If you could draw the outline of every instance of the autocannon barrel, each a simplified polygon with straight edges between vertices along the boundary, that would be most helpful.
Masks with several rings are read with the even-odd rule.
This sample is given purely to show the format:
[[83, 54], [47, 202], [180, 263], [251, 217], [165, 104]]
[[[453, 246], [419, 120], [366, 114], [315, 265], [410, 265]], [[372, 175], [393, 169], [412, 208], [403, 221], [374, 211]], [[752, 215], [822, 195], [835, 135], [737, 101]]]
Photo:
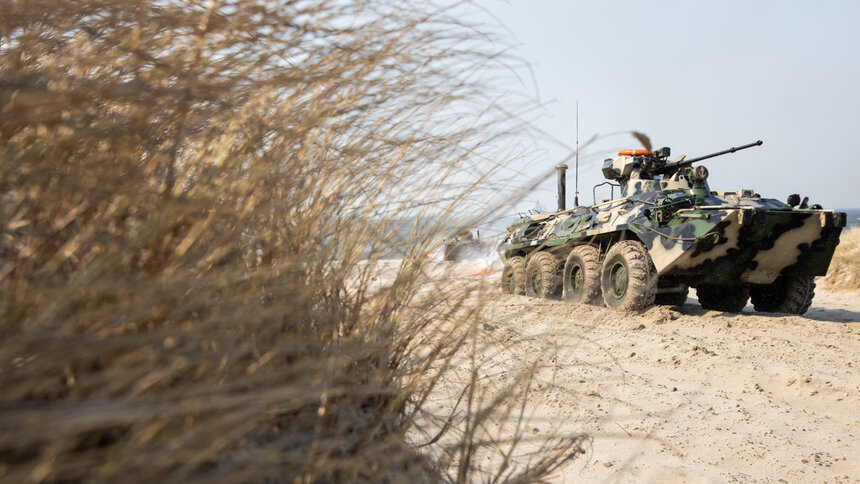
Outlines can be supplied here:
[[699, 161], [722, 155], [731, 153], [756, 146], [760, 146], [764, 143], [760, 139], [758, 141], [737, 147], [733, 147], [729, 149], [706, 155], [695, 158], [685, 160], [674, 165], [675, 166], [686, 166]]
[[681, 168], [689, 166], [696, 162], [722, 155], [731, 153], [752, 147], [761, 145], [763, 142], [760, 140], [751, 143], [710, 154], [673, 163], [666, 162], [662, 159], [658, 159], [644, 165], [642, 170], [653, 175], [671, 173], [676, 171]]

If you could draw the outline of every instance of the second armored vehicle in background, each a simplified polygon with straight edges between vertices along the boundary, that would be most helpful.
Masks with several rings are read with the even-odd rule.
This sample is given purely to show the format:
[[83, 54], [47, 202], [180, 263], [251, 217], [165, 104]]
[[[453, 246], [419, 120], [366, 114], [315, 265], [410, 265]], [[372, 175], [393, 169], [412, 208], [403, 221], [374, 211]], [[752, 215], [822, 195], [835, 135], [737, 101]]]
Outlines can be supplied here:
[[479, 257], [483, 256], [486, 251], [491, 249], [487, 244], [480, 240], [480, 232], [477, 233], [477, 238], [473, 236], [471, 230], [461, 230], [444, 241], [443, 256], [443, 261], [455, 261]]
[[802, 314], [808, 310], [814, 295], [814, 277], [825, 275], [846, 219], [846, 214], [820, 208], [793, 194], [786, 203], [762, 197], [753, 190], [710, 191], [707, 168], [693, 162], [760, 145], [761, 141], [686, 161], [684, 155], [670, 161], [670, 150], [624, 150], [604, 163], [603, 175], [620, 189], [620, 197], [600, 204], [564, 209], [563, 170], [559, 170], [559, 212], [525, 216], [508, 228], [508, 235], [498, 249], [505, 264], [501, 278], [503, 292], [595, 304], [626, 310], [639, 310], [653, 303], [679, 305], [686, 301], [689, 287], [695, 287], [700, 304], [705, 308], [739, 313], [750, 299], [756, 311]]

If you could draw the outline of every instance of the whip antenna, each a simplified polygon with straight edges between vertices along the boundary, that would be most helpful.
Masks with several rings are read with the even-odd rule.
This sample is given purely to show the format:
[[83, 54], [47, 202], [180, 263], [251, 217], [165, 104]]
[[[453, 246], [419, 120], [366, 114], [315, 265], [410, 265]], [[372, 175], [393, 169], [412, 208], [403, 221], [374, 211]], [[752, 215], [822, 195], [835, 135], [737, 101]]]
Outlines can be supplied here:
[[578, 197], [578, 169], [579, 147], [579, 139], [578, 106], [578, 99], [576, 102], [576, 149], [575, 172], [575, 189], [574, 206], [577, 207], [579, 206]]

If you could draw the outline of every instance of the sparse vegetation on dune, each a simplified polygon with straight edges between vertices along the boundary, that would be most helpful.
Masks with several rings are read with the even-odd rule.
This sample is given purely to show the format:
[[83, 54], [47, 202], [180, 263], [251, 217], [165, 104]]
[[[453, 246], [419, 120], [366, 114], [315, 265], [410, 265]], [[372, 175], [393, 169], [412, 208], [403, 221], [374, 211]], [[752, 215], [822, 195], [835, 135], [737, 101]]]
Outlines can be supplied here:
[[[449, 356], [462, 346], [479, 317], [461, 303], [466, 294], [419, 293], [423, 260], [407, 256], [393, 282], [375, 288], [368, 264], [403, 243], [395, 223], [405, 217], [452, 212], [467, 205], [500, 161], [513, 156], [504, 139], [516, 128], [486, 95], [485, 72], [497, 65], [486, 38], [444, 9], [408, 6], [401, 2], [274, 2], [17, 1], [3, 0], [0, 21], [0, 360], [0, 479], [12, 482], [161, 481], [418, 482], [423, 478], [469, 481], [480, 448], [501, 452], [507, 444], [483, 432], [492, 410], [469, 399], [464, 427], [453, 442], [430, 435], [426, 443], [405, 441]], [[571, 455], [581, 440], [569, 438], [536, 458], [530, 467], [507, 465], [493, 474], [500, 480], [535, 480]], [[405, 253], [424, 254], [423, 240], [439, 240], [441, 228], [421, 216]], [[463, 395], [476, 393], [474, 378]]]
[[860, 228], [853, 227], [842, 230], [839, 244], [836, 249], [827, 274], [816, 281], [825, 289], [838, 291], [860, 291]]

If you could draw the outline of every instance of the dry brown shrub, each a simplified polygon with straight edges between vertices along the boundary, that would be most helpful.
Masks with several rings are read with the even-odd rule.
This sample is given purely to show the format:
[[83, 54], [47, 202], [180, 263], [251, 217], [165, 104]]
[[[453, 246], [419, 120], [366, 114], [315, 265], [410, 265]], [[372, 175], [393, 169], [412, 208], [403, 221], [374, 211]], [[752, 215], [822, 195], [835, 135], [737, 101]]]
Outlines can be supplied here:
[[[181, 1], [0, 0], [0, 317], [0, 479], [11, 482], [207, 480], [317, 482], [471, 480], [475, 450], [505, 445], [480, 433], [494, 406], [468, 406], [467, 429], [445, 451], [418, 453], [406, 437], [449, 359], [478, 323], [477, 310], [463, 306], [467, 293], [422, 290], [425, 244], [442, 236], [444, 219], [484, 198], [475, 194], [504, 161], [518, 154], [505, 141], [520, 128], [484, 92], [501, 59], [487, 50], [493, 39], [456, 20], [457, 10], [382, 0], [354, 2]], [[529, 466], [499, 469], [498, 480], [534, 481], [577, 452], [581, 438], [559, 439]], [[406, 256], [391, 282], [373, 282], [374, 262], [393, 253]], [[414, 221], [404, 241], [403, 220]]]
[[818, 278], [817, 282], [825, 289], [840, 291], [860, 291], [860, 227], [852, 227], [842, 231], [839, 244], [836, 248], [826, 276]]

